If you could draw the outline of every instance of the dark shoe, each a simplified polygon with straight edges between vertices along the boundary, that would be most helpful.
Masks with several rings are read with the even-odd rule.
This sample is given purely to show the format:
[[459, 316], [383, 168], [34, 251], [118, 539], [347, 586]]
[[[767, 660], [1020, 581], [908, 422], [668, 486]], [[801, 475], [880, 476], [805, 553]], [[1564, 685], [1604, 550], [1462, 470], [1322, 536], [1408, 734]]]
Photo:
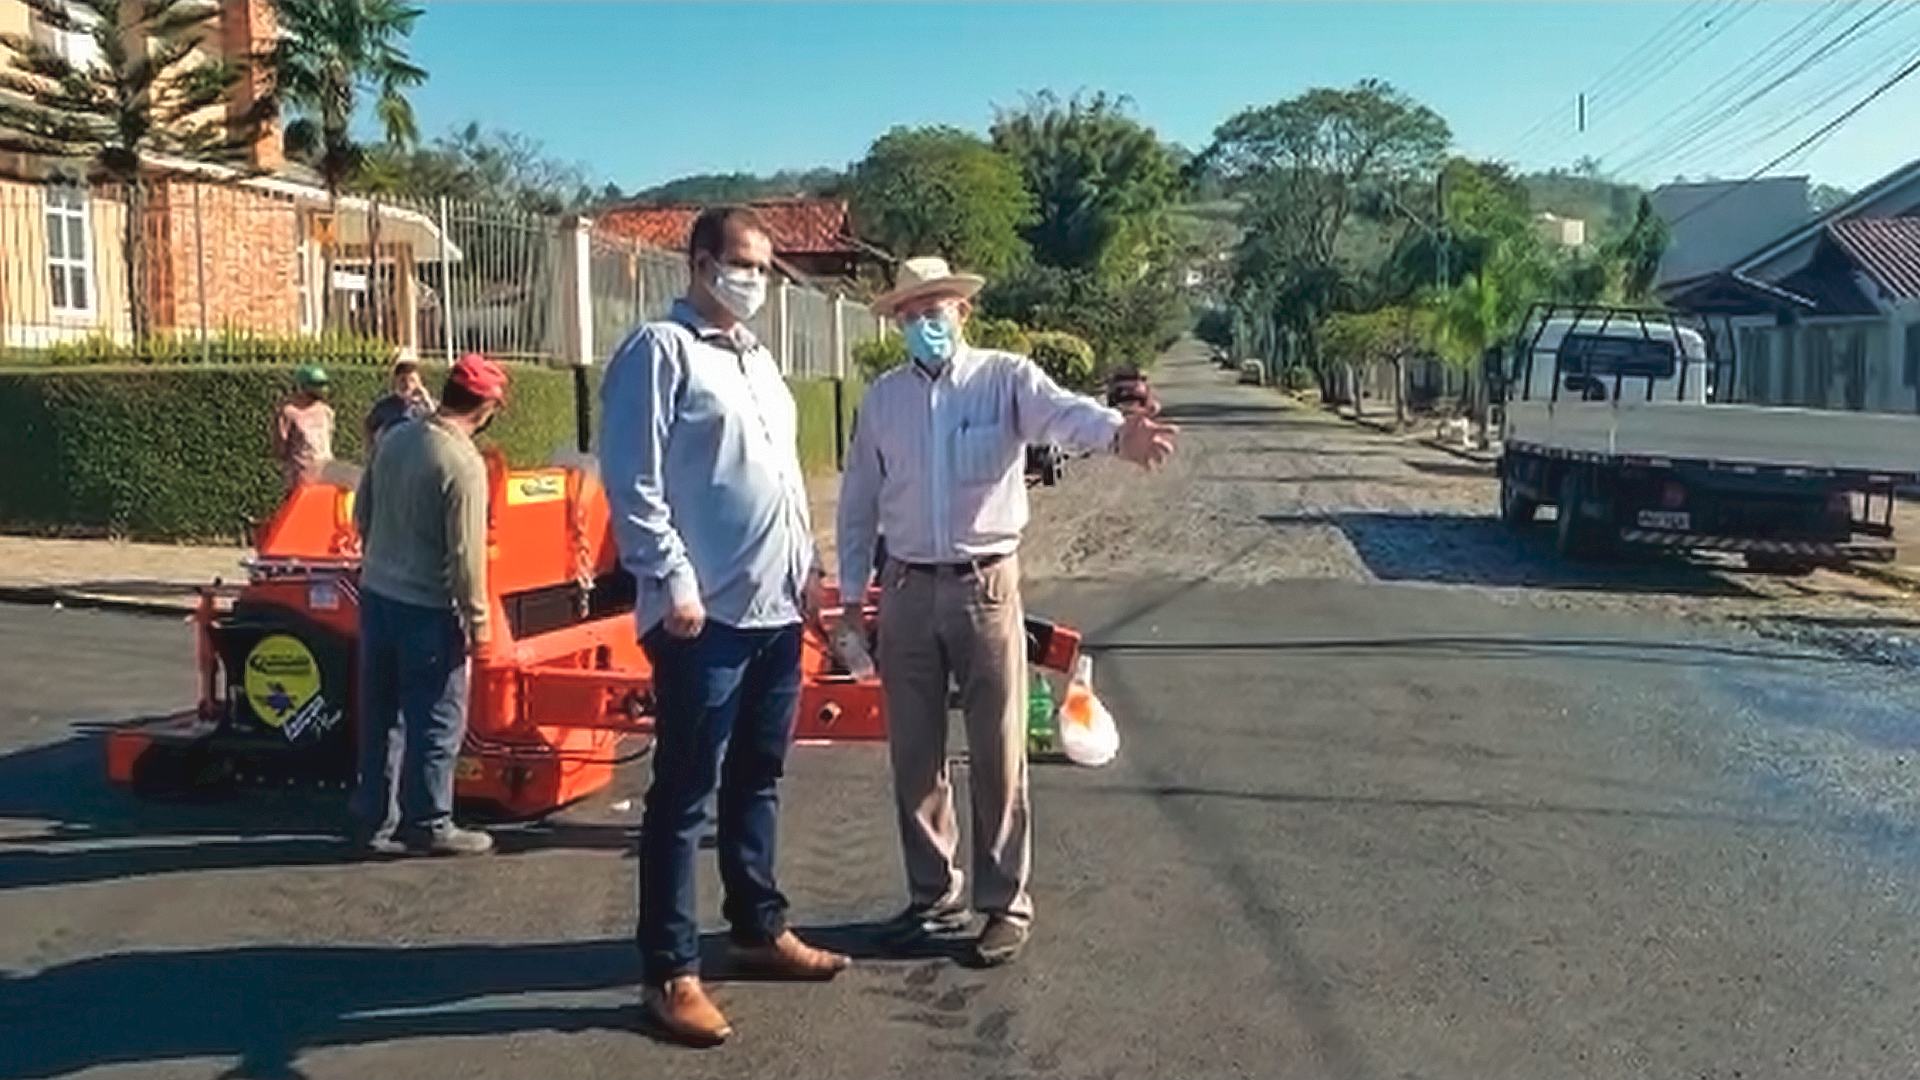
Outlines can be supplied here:
[[1013, 961], [1024, 947], [1030, 935], [1030, 926], [998, 916], [991, 917], [975, 945], [974, 957], [979, 966], [988, 967], [1000, 966]]
[[489, 853], [493, 847], [492, 837], [484, 831], [464, 829], [449, 823], [422, 832], [414, 849], [424, 854], [439, 856], [455, 856], [478, 855]]
[[963, 933], [972, 922], [972, 913], [963, 906], [912, 905], [879, 927], [873, 936], [880, 944], [888, 946], [906, 946], [934, 938]]
[[644, 1008], [648, 1019], [661, 1035], [682, 1044], [700, 1048], [717, 1046], [731, 1035], [732, 1029], [724, 1015], [707, 995], [698, 976], [687, 975], [668, 980], [664, 987], [649, 987], [645, 992]]
[[783, 931], [771, 944], [756, 946], [732, 945], [732, 958], [735, 966], [745, 973], [763, 977], [801, 981], [828, 981], [849, 967], [850, 957], [806, 945], [791, 930]]

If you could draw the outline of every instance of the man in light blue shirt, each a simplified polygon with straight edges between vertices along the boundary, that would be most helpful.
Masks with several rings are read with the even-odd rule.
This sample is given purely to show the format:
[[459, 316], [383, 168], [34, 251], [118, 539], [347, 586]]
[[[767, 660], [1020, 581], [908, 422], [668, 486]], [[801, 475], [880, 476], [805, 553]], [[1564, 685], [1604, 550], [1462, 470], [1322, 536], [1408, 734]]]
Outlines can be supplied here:
[[693, 1045], [716, 1045], [732, 1031], [701, 985], [694, 865], [709, 799], [718, 793], [718, 856], [732, 943], [743, 965], [776, 978], [829, 979], [847, 966], [847, 958], [807, 946], [786, 926], [787, 901], [774, 882], [777, 792], [799, 699], [802, 622], [817, 617], [821, 579], [799, 459], [795, 405], [773, 357], [745, 326], [764, 301], [773, 255], [766, 229], [749, 209], [723, 207], [700, 215], [689, 242], [691, 286], [668, 320], [640, 326], [619, 348], [604, 374], [600, 466], [622, 562], [637, 581], [636, 617], [654, 677], [656, 743], [641, 836], [639, 943], [649, 1015], [663, 1034]]
[[872, 576], [877, 537], [885, 537], [877, 664], [884, 695], [899, 828], [909, 891], [909, 906], [884, 928], [881, 936], [899, 944], [971, 924], [949, 768], [948, 687], [957, 685], [966, 733], [973, 833], [971, 878], [973, 905], [988, 916], [974, 947], [975, 961], [989, 966], [1014, 960], [1028, 939], [1034, 912], [1029, 890], [1032, 840], [1024, 730], [1028, 668], [1017, 551], [1029, 514], [1023, 469], [1026, 445], [1051, 442], [1086, 452], [1110, 452], [1146, 468], [1158, 467], [1173, 451], [1176, 430], [1137, 408], [1122, 412], [1061, 388], [1028, 357], [968, 346], [962, 329], [983, 278], [954, 272], [940, 257], [904, 259], [892, 291], [874, 300], [873, 310], [899, 322], [911, 360], [880, 376], [864, 395], [847, 455], [838, 508], [838, 562], [843, 590]]

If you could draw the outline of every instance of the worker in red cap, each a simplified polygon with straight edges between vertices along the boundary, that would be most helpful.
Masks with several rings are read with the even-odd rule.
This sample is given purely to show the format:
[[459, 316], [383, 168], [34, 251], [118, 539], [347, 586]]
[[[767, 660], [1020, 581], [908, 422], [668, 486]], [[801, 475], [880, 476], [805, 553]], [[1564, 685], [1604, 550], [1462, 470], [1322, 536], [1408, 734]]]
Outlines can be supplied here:
[[458, 827], [452, 819], [454, 767], [467, 722], [469, 658], [485, 648], [491, 637], [486, 582], [487, 474], [473, 441], [505, 406], [508, 377], [498, 364], [472, 353], [453, 365], [436, 412], [386, 431], [362, 476], [353, 511], [363, 546], [359, 647], [358, 784], [351, 804], [357, 825], [354, 841], [364, 854], [484, 854], [493, 848], [488, 833]]

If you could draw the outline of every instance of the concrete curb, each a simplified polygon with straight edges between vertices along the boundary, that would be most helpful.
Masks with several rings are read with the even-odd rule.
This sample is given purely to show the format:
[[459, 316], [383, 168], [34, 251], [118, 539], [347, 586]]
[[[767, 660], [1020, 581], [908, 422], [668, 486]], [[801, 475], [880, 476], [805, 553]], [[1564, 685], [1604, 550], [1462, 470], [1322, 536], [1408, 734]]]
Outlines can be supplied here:
[[0, 603], [81, 608], [160, 616], [188, 616], [197, 608], [198, 598], [190, 593], [178, 599], [141, 598], [92, 593], [56, 586], [0, 586]]
[[1471, 450], [1450, 445], [1436, 438], [1413, 436], [1390, 425], [1375, 422], [1367, 417], [1358, 417], [1345, 414], [1334, 408], [1321, 407], [1321, 411], [1339, 420], [1385, 435], [1404, 438], [1411, 437], [1420, 445], [1447, 453], [1455, 457], [1492, 468], [1496, 466], [1499, 457], [1484, 451]]
[[1434, 438], [1423, 438], [1418, 440], [1420, 444], [1429, 448], [1441, 451], [1461, 459], [1493, 469], [1497, 467], [1498, 457], [1487, 452], [1456, 447]]

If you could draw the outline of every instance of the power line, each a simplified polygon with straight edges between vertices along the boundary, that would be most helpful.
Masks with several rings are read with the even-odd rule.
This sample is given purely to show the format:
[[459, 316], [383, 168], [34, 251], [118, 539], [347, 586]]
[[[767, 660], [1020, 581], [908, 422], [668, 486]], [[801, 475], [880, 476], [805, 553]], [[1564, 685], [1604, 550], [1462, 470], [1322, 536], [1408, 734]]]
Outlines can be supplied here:
[[1823, 4], [1699, 90], [1691, 98], [1642, 130], [1633, 132], [1601, 155], [1604, 160], [1617, 161], [1625, 153], [1633, 164], [1670, 144], [1676, 128], [1691, 133], [1701, 120], [1723, 112], [1727, 103], [1783, 64], [1864, 0], [1848, 0], [1840, 4]]
[[[1674, 31], [1684, 25], [1698, 26], [1696, 12], [1702, 13], [1725, 0], [1693, 0], [1689, 4], [1646, 39], [1630, 50], [1580, 92], [1590, 98], [1613, 88], [1613, 80], [1633, 66], [1644, 52], [1669, 50], [1675, 41]], [[1509, 144], [1509, 149], [1521, 149], [1532, 136], [1565, 116], [1571, 108], [1571, 104], [1557, 106], [1534, 122]]]
[[1756, 169], [1745, 178], [1679, 216], [1669, 223], [1669, 227], [1675, 227], [1759, 178], [1788, 160], [1811, 149], [1880, 97], [1920, 70], [1920, 54], [1916, 54], [1908, 63], [1859, 101], [1777, 157]]
[[[1651, 73], [1619, 85], [1622, 92], [1617, 99], [1609, 99], [1606, 94], [1591, 95], [1589, 99], [1590, 114], [1595, 104], [1609, 106], [1617, 116], [1620, 109], [1685, 69], [1682, 61], [1701, 51], [1757, 7], [1759, 0], [1732, 0], [1723, 10], [1670, 40], [1663, 48], [1645, 62], [1644, 68]], [[1546, 145], [1555, 152], [1574, 137], [1574, 133], [1565, 133]]]
[[1730, 120], [1797, 78], [1848, 51], [1870, 30], [1879, 30], [1908, 11], [1902, 0], [1883, 0], [1879, 5], [1757, 89], [1746, 92], [1772, 68], [1788, 62], [1791, 52], [1772, 64], [1758, 65], [1741, 84], [1731, 89], [1718, 107], [1698, 111], [1671, 136], [1653, 141], [1648, 147], [1617, 166], [1618, 171], [1630, 172], [1680, 159], [1704, 142], [1724, 141]]
[[1770, 113], [1761, 123], [1766, 129], [1757, 135], [1727, 131], [1693, 150], [1696, 158], [1712, 154], [1734, 159], [1767, 144], [1836, 101], [1875, 79], [1888, 63], [1920, 42], [1910, 37], [1898, 41], [1858, 67], [1802, 99], [1806, 104], [1796, 103]]

